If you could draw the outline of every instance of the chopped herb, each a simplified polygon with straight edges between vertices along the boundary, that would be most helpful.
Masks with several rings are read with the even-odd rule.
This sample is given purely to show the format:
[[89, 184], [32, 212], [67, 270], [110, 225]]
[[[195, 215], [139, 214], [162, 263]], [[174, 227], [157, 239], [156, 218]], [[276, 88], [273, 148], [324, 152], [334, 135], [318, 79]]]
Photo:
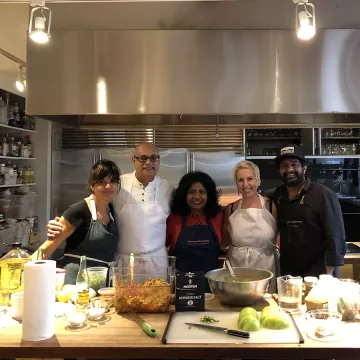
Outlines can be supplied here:
[[205, 316], [201, 318], [200, 321], [206, 323], [210, 323], [219, 322], [219, 320], [216, 320], [212, 317], [209, 316]]

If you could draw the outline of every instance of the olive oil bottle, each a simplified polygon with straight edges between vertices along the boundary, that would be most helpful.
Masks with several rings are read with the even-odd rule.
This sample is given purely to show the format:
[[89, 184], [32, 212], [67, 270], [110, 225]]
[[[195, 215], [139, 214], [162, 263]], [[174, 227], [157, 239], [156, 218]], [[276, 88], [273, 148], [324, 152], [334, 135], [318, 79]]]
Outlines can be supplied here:
[[0, 277], [2, 281], [9, 283], [9, 294], [23, 290], [23, 275], [24, 267], [25, 263], [31, 261], [31, 255], [21, 248], [21, 243], [15, 242], [12, 245], [12, 249], [6, 255], [0, 259]]
[[76, 281], [77, 295], [77, 304], [81, 306], [86, 305], [89, 303], [89, 278], [87, 270], [86, 260], [86, 256], [81, 256], [79, 269]]

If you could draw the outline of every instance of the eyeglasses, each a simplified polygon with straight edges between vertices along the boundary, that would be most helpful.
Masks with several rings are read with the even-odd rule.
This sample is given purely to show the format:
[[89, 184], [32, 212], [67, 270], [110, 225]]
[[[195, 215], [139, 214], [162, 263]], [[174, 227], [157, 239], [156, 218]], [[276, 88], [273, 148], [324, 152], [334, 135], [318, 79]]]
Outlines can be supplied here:
[[142, 163], [146, 163], [149, 160], [153, 163], [158, 161], [160, 158], [160, 156], [158, 155], [151, 155], [150, 157], [148, 156], [143, 155], [138, 157], [136, 156], [134, 156], [135, 159]]

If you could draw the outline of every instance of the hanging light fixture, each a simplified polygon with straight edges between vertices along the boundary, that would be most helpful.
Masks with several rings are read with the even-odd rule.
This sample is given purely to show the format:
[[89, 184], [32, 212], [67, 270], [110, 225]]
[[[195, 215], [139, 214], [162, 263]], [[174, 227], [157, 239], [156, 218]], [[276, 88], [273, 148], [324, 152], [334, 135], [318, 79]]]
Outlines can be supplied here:
[[[41, 0], [39, 1], [33, 1], [34, 6], [31, 12], [30, 20], [29, 25], [29, 35], [30, 39], [37, 43], [44, 44], [48, 42], [51, 36], [50, 33], [51, 22], [51, 18], [52, 14], [50, 9], [45, 6], [45, 0]], [[29, 5], [32, 5], [31, 1]]]
[[24, 67], [21, 65], [19, 67], [19, 72], [18, 77], [16, 81], [16, 87], [20, 92], [24, 92], [26, 88], [26, 76], [24, 71]]
[[296, 7], [296, 33], [298, 38], [302, 40], [310, 40], [315, 36], [316, 32], [315, 6], [307, 0], [293, 0], [293, 2], [297, 4]]

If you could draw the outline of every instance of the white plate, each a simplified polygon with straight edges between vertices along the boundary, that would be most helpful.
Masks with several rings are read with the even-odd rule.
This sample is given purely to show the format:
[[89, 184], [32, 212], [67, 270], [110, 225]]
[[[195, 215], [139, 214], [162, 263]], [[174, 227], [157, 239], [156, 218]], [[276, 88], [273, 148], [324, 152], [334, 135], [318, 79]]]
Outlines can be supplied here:
[[340, 341], [345, 337], [339, 332], [335, 333], [334, 335], [328, 336], [321, 338], [316, 336], [315, 333], [315, 329], [308, 331], [306, 335], [311, 339], [315, 341], [324, 342], [336, 342]]

